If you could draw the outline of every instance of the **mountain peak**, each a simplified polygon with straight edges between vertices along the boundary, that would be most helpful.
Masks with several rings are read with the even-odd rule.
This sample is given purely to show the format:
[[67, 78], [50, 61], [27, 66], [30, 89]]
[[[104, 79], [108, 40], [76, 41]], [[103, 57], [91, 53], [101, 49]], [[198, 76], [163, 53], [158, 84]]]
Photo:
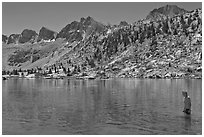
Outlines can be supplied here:
[[152, 10], [148, 15], [146, 18], [146, 19], [150, 20], [148, 19], [153, 20], [159, 20], [163, 18], [168, 16], [172, 17], [172, 16], [180, 14], [184, 14], [184, 13], [188, 12], [188, 11], [179, 7], [175, 5], [166, 5], [157, 9]]
[[12, 34], [8, 37], [8, 41], [7, 44], [12, 44], [10, 43], [18, 44], [19, 39], [21, 35], [22, 34]]
[[119, 25], [120, 26], [127, 26], [129, 24], [125, 21], [121, 21]]
[[39, 33], [38, 39], [37, 40], [38, 42], [42, 40], [51, 40], [55, 39], [55, 38], [57, 34], [56, 32], [49, 29], [43, 26], [40, 30]]
[[84, 24], [85, 25], [90, 25], [94, 22], [98, 22], [96, 21], [91, 17], [89, 16], [85, 19]]
[[19, 43], [25, 43], [30, 41], [34, 41], [36, 36], [38, 35], [34, 30], [24, 29], [21, 34], [21, 37], [19, 39]]
[[[95, 20], [91, 17], [89, 16], [86, 18], [82, 17], [80, 20], [81, 23], [87, 22], [91, 22]], [[75, 22], [79, 23], [76, 21], [75, 21]]]
[[85, 18], [83, 16], [80, 20], [80, 22], [76, 21], [74, 21], [67, 25], [58, 33], [57, 38], [66, 38], [67, 40], [71, 40], [71, 41], [75, 40], [80, 41], [78, 40], [82, 40], [85, 35], [87, 36], [93, 32], [102, 32], [105, 27], [102, 23], [96, 21], [90, 16], [89, 16]]
[[85, 19], [87, 20], [91, 20], [89, 21], [93, 20], [91, 21], [95, 20], [91, 17], [89, 16]]
[[42, 26], [40, 30], [48, 30], [54, 32], [56, 32], [44, 26]]
[[80, 22], [84, 22], [86, 20], [83, 16], [80, 20]]

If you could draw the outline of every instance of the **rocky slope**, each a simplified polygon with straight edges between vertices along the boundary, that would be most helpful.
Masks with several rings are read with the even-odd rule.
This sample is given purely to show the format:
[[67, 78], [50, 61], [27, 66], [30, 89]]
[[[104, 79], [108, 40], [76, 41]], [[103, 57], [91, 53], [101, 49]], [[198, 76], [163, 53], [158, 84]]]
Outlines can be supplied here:
[[85, 19], [86, 18], [82, 18], [81, 17], [80, 22], [75, 21], [70, 24], [69, 24], [61, 30], [57, 36], [57, 38], [66, 38], [67, 40], [72, 42], [73, 41], [79, 41], [83, 39], [89, 35], [93, 33], [101, 33], [105, 28], [106, 27], [102, 24], [96, 21], [91, 17], [90, 16]]
[[3, 51], [13, 50], [11, 54], [3, 56], [3, 60], [8, 63], [3, 64], [3, 70], [15, 68], [28, 69], [39, 67], [43, 69], [52, 68], [58, 66], [62, 66], [67, 69], [72, 70], [74, 75], [79, 77], [88, 75], [101, 78], [112, 77], [123, 77], [146, 78], [201, 78], [202, 72], [202, 20], [202, 10], [198, 9], [182, 14], [177, 14], [166, 6], [166, 8], [161, 8], [165, 16], [170, 15], [169, 17], [155, 20], [141, 20], [131, 24], [123, 22], [119, 25], [109, 26], [104, 25], [96, 21], [92, 17], [81, 18], [80, 22], [75, 21], [69, 24], [60, 31], [57, 35], [55, 41], [29, 44], [23, 46], [10, 44], [9, 46], [3, 46]]
[[173, 5], [167, 5], [162, 7], [161, 7], [157, 9], [152, 10], [147, 16], [146, 19], [151, 20], [155, 20], [153, 21], [158, 20], [165, 19], [167, 16], [172, 17], [176, 15], [183, 14], [187, 12], [189, 12], [183, 9], [178, 7], [179, 6]]
[[44, 27], [42, 27], [39, 32], [39, 35], [37, 39], [37, 42], [42, 41], [48, 41], [55, 40], [56, 36], [57, 36], [57, 32], [55, 32]]
[[57, 34], [57, 32], [55, 32], [44, 27], [42, 27], [39, 32], [39, 36], [34, 30], [24, 29], [21, 34], [12, 34], [8, 37], [4, 35], [2, 35], [2, 42], [4, 42], [6, 44], [17, 44], [30, 43], [34, 43], [42, 41], [48, 41], [48, 42], [54, 39], [55, 41]]

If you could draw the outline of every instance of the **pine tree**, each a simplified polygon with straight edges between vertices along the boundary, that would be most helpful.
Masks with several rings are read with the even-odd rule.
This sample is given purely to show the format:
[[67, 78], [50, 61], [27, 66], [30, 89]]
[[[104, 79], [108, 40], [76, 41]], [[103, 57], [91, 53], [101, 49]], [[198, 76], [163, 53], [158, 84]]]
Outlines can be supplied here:
[[174, 29], [173, 35], [178, 35], [177, 29]]
[[185, 23], [183, 15], [181, 15], [181, 21], [180, 21], [182, 25], [185, 25]]
[[52, 74], [52, 71], [50, 67], [48, 74]]
[[163, 28], [162, 29], [164, 33], [168, 34], [169, 31], [168, 20], [166, 19], [163, 24]]

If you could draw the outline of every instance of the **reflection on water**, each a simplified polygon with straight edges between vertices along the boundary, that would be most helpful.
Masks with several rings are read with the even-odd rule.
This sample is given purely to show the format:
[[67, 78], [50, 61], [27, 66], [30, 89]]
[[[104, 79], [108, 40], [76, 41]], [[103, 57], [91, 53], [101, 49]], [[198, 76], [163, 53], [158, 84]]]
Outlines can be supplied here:
[[[139, 79], [96, 80], [68, 80], [24, 79], [10, 79], [2, 83], [3, 90], [2, 91], [3, 98], [2, 111], [2, 122], [3, 134], [201, 134], [202, 126], [202, 101], [201, 97], [202, 87], [201, 80], [161, 80]], [[183, 105], [183, 98], [181, 92], [183, 90], [188, 90], [192, 101], [192, 116], [186, 116], [182, 113]]]

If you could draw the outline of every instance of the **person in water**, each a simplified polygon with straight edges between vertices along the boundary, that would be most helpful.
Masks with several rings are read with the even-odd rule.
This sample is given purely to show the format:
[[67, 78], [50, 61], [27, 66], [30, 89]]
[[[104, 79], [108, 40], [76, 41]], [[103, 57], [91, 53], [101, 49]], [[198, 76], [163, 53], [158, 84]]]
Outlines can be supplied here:
[[187, 92], [185, 91], [182, 92], [182, 93], [184, 97], [184, 108], [183, 112], [189, 115], [191, 114], [191, 101], [190, 97], [189, 97]]

